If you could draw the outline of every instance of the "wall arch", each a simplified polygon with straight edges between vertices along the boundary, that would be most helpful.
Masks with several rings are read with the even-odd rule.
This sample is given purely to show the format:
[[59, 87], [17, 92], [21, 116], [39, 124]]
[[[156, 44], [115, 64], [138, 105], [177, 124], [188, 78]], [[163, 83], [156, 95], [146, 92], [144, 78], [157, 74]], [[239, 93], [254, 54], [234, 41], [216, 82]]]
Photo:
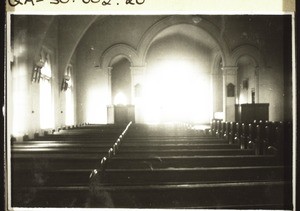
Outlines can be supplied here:
[[219, 74], [219, 70], [223, 65], [223, 59], [221, 54], [219, 53], [218, 53], [214, 56], [213, 61], [213, 63], [211, 68], [212, 70], [212, 75], [216, 75]]
[[131, 68], [131, 63], [126, 57], [122, 56], [116, 58], [111, 64], [111, 75], [110, 73], [111, 81], [111, 91], [112, 103], [115, 103], [116, 96], [122, 94], [123, 99], [123, 103], [127, 103], [131, 104], [132, 95], [131, 90], [132, 92], [132, 83]]
[[228, 65], [226, 64], [230, 62], [230, 52], [228, 47], [226, 43], [222, 37], [220, 35], [221, 33], [218, 27], [206, 20], [201, 17], [197, 17], [199, 21], [195, 22], [194, 21], [192, 17], [193, 16], [170, 16], [161, 20], [156, 23], [146, 31], [138, 46], [137, 51], [139, 52], [139, 56], [142, 64], [145, 64], [147, 53], [155, 37], [163, 30], [169, 27], [180, 24], [188, 24], [199, 27], [209, 34], [214, 40], [218, 45], [220, 48], [220, 53], [224, 62], [224, 65]]
[[255, 62], [255, 65], [258, 67], [265, 67], [265, 63], [264, 59], [260, 50], [254, 46], [250, 45], [243, 45], [238, 47], [232, 51], [232, 56], [231, 56], [233, 61], [236, 67], [238, 64], [238, 62], [240, 58], [244, 56], [248, 56], [252, 58]]
[[120, 56], [124, 57], [130, 61], [132, 66], [138, 66], [139, 62], [139, 58], [137, 53], [135, 49], [132, 47], [126, 44], [117, 44], [115, 45], [114, 45], [105, 50], [105, 52], [101, 55], [100, 60], [100, 68], [102, 69], [106, 69], [110, 66], [113, 59], [119, 56]]
[[[109, 48], [105, 51], [100, 59], [100, 63], [102, 68], [108, 67], [108, 65], [104, 60], [108, 59], [110, 60], [109, 56], [114, 57], [110, 54], [115, 54], [119, 49], [121, 52], [125, 49], [127, 49], [124, 54], [130, 57], [129, 55], [133, 56], [133, 65], [138, 66], [144, 66], [147, 53], [152, 41], [159, 32], [168, 27], [174, 25], [183, 23], [192, 24], [202, 28], [207, 32], [213, 37], [220, 47], [221, 51], [222, 59], [224, 63], [224, 66], [233, 66], [229, 63], [231, 63], [230, 52], [228, 47], [221, 35], [220, 37], [221, 32], [220, 29], [210, 22], [206, 20], [201, 17], [196, 16], [198, 21], [195, 22], [191, 16], [168, 16], [156, 23], [146, 31], [146, 32], [138, 45], [137, 50], [129, 46], [125, 47], [127, 44], [118, 44]], [[93, 23], [104, 18], [103, 16], [98, 17], [96, 16], [84, 16], [86, 21], [79, 27], [76, 24], [76, 29], [72, 30], [69, 30], [65, 37], [69, 37], [71, 32], [75, 31], [79, 32], [74, 40], [75, 41], [70, 43], [70, 45], [66, 46], [63, 43], [61, 46], [62, 55], [64, 55], [59, 61], [59, 69], [64, 69], [69, 62], [72, 55], [78, 43], [85, 33]], [[71, 36], [74, 37], [74, 34]], [[84, 17], [80, 17], [81, 19]]]
[[[262, 55], [259, 49], [254, 46], [250, 45], [243, 45], [233, 50], [232, 54], [232, 58], [235, 64], [238, 68], [238, 70], [240, 70], [241, 66], [240, 62], [244, 59], [248, 60], [249, 64], [251, 65], [253, 69], [249, 68], [245, 69], [246, 71], [247, 72], [241, 71], [237, 71], [237, 81], [240, 85], [238, 91], [238, 99], [239, 103], [250, 103], [250, 102], [254, 103], [259, 103], [260, 87], [260, 75], [259, 70], [263, 69], [265, 67], [265, 63]], [[252, 82], [252, 86], [251, 86], [253, 90], [248, 90], [248, 84], [250, 85]], [[250, 95], [252, 91], [254, 94]]]

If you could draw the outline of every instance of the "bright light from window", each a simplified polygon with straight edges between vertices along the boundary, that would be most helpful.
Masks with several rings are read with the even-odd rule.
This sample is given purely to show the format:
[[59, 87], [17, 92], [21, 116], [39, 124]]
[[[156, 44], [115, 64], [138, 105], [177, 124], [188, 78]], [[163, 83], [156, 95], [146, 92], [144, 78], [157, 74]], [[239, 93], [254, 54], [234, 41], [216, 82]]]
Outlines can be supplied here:
[[26, 74], [24, 75], [25, 70], [24, 72], [25, 67], [21, 66], [20, 67], [17, 73], [13, 73], [13, 77], [12, 84], [13, 82], [12, 110], [13, 108], [12, 117], [13, 115], [12, 123], [13, 121], [12, 127], [12, 131], [13, 135], [18, 136], [20, 136], [24, 134], [25, 130], [26, 120], [27, 104], [26, 91], [27, 83], [27, 79]]
[[68, 88], [65, 93], [66, 95], [66, 125], [73, 125], [74, 123], [74, 109], [73, 94], [71, 89], [69, 88]]
[[41, 74], [42, 74], [50, 78], [51, 76], [51, 69], [50, 65], [48, 61], [46, 61], [42, 69], [41, 70]]
[[87, 106], [85, 119], [82, 121], [94, 124], [103, 124], [107, 123], [107, 106], [109, 99], [107, 94], [108, 93], [103, 90], [96, 88], [92, 87], [87, 93], [87, 98], [86, 100]]
[[211, 98], [210, 77], [207, 75], [202, 75], [200, 71], [194, 67], [192, 63], [187, 61], [172, 60], [158, 63], [153, 69], [149, 70], [149, 74], [145, 86], [143, 111], [145, 122], [150, 123], [186, 122], [201, 123], [208, 123], [211, 118]]
[[41, 129], [46, 129], [53, 128], [54, 126], [53, 116], [52, 103], [51, 87], [51, 83], [49, 80], [45, 79], [41, 79], [40, 82], [40, 123]]
[[117, 105], [127, 105], [127, 100], [125, 95], [121, 92], [120, 92], [118, 93], [117, 93], [114, 99], [114, 104]]
[[[54, 126], [54, 117], [52, 101], [51, 86], [51, 79], [43, 78], [41, 78], [40, 81], [40, 125], [41, 129], [46, 129], [53, 128]], [[51, 70], [50, 65], [46, 61], [45, 64], [41, 71], [41, 73], [48, 77], [51, 77]]]

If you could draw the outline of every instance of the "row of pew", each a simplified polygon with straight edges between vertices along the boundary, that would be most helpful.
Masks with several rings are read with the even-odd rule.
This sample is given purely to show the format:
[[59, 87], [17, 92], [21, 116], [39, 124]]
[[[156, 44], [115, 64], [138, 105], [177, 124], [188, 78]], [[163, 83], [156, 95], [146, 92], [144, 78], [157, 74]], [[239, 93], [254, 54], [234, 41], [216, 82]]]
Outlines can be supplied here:
[[[254, 149], [256, 154], [275, 154], [279, 155], [283, 157], [284, 153], [287, 154], [291, 154], [292, 150], [292, 122], [278, 122], [260, 121], [256, 121], [248, 123], [234, 122], [227, 122], [220, 120], [212, 120], [212, 126], [210, 132], [213, 135], [224, 139], [230, 144], [234, 143], [240, 145], [240, 149]], [[285, 159], [289, 158], [286, 155]]]
[[90, 125], [87, 124], [78, 126], [66, 128], [44, 136], [36, 136], [32, 139], [21, 142], [12, 142], [11, 145], [11, 201], [12, 207], [88, 207], [89, 184], [88, 181], [90, 173], [93, 169], [98, 167], [102, 158], [107, 155], [108, 150], [116, 141], [122, 133], [126, 125]]
[[230, 143], [224, 138], [217, 135], [208, 135], [204, 132], [200, 136], [198, 131], [184, 128], [177, 128], [164, 126], [132, 125], [113, 156], [105, 158], [100, 168], [92, 174], [90, 179], [91, 207], [143, 208], [188, 208], [205, 209], [209, 208], [218, 209], [291, 209], [291, 166], [287, 165], [285, 161], [275, 154], [257, 154], [254, 148], [241, 148], [240, 144], [234, 142]]
[[125, 125], [86, 125], [63, 129], [55, 133], [22, 142], [13, 142], [11, 148], [11, 165], [12, 203], [13, 207], [50, 207], [133, 208], [168, 208], [261, 209], [291, 209], [292, 205], [291, 163], [286, 162], [287, 153], [284, 158], [276, 153], [257, 153], [255, 147], [241, 147], [241, 142], [234, 137], [232, 142], [226, 137], [227, 132], [217, 122], [213, 122], [209, 130], [198, 130], [183, 126], [131, 124]]

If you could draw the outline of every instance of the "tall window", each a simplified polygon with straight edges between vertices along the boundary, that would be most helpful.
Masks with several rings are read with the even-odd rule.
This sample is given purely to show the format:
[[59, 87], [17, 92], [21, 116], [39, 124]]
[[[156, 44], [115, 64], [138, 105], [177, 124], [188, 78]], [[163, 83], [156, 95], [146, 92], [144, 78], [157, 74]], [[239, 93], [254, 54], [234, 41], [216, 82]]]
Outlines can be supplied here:
[[53, 104], [52, 99], [52, 84], [51, 86], [52, 75], [51, 66], [50, 55], [46, 53], [44, 61], [44, 65], [41, 69], [40, 84], [40, 125], [41, 129], [46, 129], [53, 128], [54, 126]]
[[65, 110], [66, 110], [65, 123], [67, 125], [73, 125], [74, 123], [74, 103], [73, 86], [72, 73], [73, 69], [71, 65], [69, 65], [66, 70], [65, 77], [65, 83], [67, 83], [66, 88], [65, 95], [66, 99]]

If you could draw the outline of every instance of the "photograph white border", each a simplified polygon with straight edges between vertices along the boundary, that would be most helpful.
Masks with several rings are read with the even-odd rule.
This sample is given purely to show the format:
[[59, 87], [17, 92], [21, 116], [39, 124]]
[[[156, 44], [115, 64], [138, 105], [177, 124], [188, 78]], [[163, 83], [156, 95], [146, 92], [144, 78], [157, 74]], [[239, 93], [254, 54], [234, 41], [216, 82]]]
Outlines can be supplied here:
[[[96, 11], [91, 7], [84, 4], [79, 0], [74, 1], [71, 7], [66, 7], [67, 4], [49, 5], [49, 0], [44, 0], [40, 2], [36, 2], [35, 6], [30, 5], [30, 2], [25, 5], [21, 5], [14, 7], [9, 7], [7, 2], [16, 0], [6, 0], [6, 46], [6, 64], [10, 63], [10, 43], [11, 32], [10, 29], [10, 16], [14, 14], [43, 15], [130, 15], [152, 15], [165, 14], [186, 15], [190, 14], [217, 15], [248, 15], [252, 14], [257, 15], [282, 15], [287, 14], [292, 16], [292, 52], [293, 62], [292, 66], [293, 88], [293, 170], [293, 200], [294, 210], [296, 210], [296, 154], [297, 145], [296, 144], [297, 110], [296, 93], [297, 87], [296, 70], [296, 55], [295, 26], [295, 0], [183, 0], [164, 0], [162, 4], [162, 0], [145, 0], [145, 4], [132, 7], [129, 5], [100, 7], [101, 10]], [[10, 176], [10, 147], [9, 128], [5, 127], [5, 133], [6, 135], [4, 144], [5, 164], [7, 171], [5, 175], [5, 183]], [[65, 210], [65, 208], [12, 208], [15, 210]], [[6, 118], [5, 126], [7, 126], [10, 116], [8, 107], [6, 113]], [[9, 181], [6, 185], [9, 191], [5, 193], [6, 197], [10, 195], [11, 189]], [[5, 68], [5, 75], [10, 71], [8, 64]], [[67, 210], [82, 210], [83, 208], [69, 208]], [[10, 200], [7, 200], [9, 206], [5, 208], [11, 209]], [[6, 93], [9, 88], [5, 80]], [[96, 210], [93, 208], [85, 208], [83, 210]], [[103, 208], [102, 210], [112, 210]], [[117, 0], [121, 2], [126, 0]], [[126, 209], [117, 209], [120, 210], [128, 210]], [[133, 210], [140, 210], [138, 209], [130, 209]], [[222, 5], [217, 7], [215, 5]], [[6, 104], [6, 97], [4, 96]]]

